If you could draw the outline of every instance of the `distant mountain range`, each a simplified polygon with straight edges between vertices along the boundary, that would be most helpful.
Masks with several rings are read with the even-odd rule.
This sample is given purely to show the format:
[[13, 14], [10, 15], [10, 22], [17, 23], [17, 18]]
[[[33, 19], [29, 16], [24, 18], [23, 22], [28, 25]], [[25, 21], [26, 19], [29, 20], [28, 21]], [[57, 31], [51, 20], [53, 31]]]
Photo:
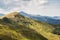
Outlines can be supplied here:
[[4, 16], [4, 14], [0, 13], [0, 16]]
[[22, 11], [21, 10], [20, 14], [33, 19], [40, 21], [45, 22], [52, 24], [60, 24], [60, 16], [55, 16], [53, 17], [47, 16], [35, 15], [31, 15], [26, 13]]

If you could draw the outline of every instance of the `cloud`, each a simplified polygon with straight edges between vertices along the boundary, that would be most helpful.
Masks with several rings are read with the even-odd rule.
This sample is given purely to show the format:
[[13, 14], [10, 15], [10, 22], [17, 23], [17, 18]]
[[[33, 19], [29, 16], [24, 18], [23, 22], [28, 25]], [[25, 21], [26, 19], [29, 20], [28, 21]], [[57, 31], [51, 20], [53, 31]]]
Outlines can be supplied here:
[[[38, 15], [43, 15], [54, 16], [58, 15], [56, 16], [60, 16], [59, 13], [60, 13], [59, 9], [60, 11], [60, 1], [58, 0], [0, 0], [0, 8], [4, 10], [1, 10], [2, 13], [6, 14], [4, 13], [9, 12], [18, 11], [22, 11], [22, 10], [27, 13], [31, 14], [35, 15], [33, 14]], [[4, 12], [2, 12], [2, 11], [3, 11]]]
[[11, 8], [9, 9], [16, 7], [25, 7], [30, 5], [28, 4], [33, 5], [31, 4], [38, 5], [39, 5], [47, 3], [47, 1], [45, 0], [2, 0], [1, 3], [3, 6], [3, 7], [8, 9]]
[[7, 14], [8, 12], [9, 11], [5, 11], [5, 10], [0, 8], [0, 13]]

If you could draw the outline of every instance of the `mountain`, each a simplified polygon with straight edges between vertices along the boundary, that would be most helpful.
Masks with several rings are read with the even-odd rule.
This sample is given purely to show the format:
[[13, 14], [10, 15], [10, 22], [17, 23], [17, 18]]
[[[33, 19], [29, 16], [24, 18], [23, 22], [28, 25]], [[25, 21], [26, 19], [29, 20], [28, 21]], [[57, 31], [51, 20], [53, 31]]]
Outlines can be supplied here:
[[[57, 31], [57, 27], [58, 25], [52, 25], [45, 22], [38, 21], [24, 16], [22, 15], [18, 12], [13, 12], [11, 13], [6, 15], [1, 19], [0, 20], [0, 40], [59, 40], [60, 30], [58, 29]], [[60, 25], [59, 25], [59, 26], [60, 26]]]
[[5, 15], [0, 13], [0, 16], [4, 16]]
[[60, 24], [60, 19], [58, 19], [53, 17], [45, 16], [38, 16], [40, 17], [36, 16], [32, 16], [34, 17], [30, 17], [39, 21], [46, 22], [50, 24], [56, 24], [54, 25], [59, 24]]
[[53, 18], [55, 19], [59, 19], [60, 21], [60, 16], [54, 16]]
[[30, 17], [31, 15], [26, 13], [22, 11], [18, 13], [20, 13], [20, 14], [26, 17]]
[[52, 24], [60, 24], [60, 17], [56, 16], [53, 17], [47, 16], [36, 15], [36, 16], [28, 14], [24, 12], [20, 12], [21, 14], [28, 17], [39, 21], [46, 22]]

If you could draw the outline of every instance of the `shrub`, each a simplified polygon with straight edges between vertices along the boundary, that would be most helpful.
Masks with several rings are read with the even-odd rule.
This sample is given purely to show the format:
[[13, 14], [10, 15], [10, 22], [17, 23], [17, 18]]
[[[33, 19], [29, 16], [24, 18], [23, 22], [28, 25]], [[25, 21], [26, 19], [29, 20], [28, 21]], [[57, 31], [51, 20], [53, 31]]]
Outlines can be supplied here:
[[11, 20], [6, 17], [5, 16], [2, 20], [4, 21], [2, 22], [11, 23], [10, 21]]

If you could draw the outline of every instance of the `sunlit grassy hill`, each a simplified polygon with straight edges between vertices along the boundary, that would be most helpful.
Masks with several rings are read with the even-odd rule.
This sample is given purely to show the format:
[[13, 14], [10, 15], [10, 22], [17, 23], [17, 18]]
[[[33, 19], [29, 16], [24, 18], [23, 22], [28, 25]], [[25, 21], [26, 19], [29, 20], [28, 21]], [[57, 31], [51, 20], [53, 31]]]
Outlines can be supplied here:
[[21, 15], [19, 14], [21, 13], [15, 12], [11, 13], [7, 15], [6, 15], [1, 19], [0, 20], [0, 40], [59, 40], [59, 35], [51, 33], [53, 32], [55, 28], [54, 29], [53, 25], [46, 23], [37, 21], [30, 18], [25, 17]]

